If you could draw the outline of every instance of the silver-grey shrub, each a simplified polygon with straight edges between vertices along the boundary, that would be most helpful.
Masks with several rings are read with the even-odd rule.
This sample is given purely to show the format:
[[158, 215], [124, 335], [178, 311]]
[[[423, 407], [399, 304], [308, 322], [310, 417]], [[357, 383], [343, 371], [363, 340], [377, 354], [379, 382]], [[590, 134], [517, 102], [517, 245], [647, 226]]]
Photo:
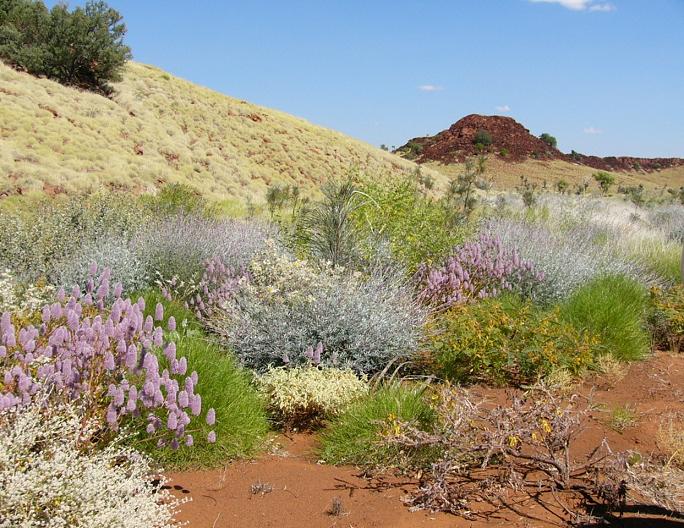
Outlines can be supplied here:
[[207, 323], [235, 353], [244, 365], [262, 373], [270, 366], [317, 364], [353, 369], [357, 374], [373, 374], [383, 369], [388, 363], [408, 356], [415, 351], [421, 339], [425, 313], [415, 300], [411, 289], [399, 274], [376, 270], [367, 275], [352, 274], [343, 270], [317, 269], [310, 264], [281, 255], [256, 260], [241, 288], [222, 302], [219, 310], [214, 309]]
[[659, 284], [659, 277], [644, 266], [624, 253], [619, 244], [620, 233], [613, 227], [609, 225], [602, 226], [587, 222], [576, 222], [564, 228], [553, 229], [538, 222], [500, 217], [490, 219], [482, 226], [485, 232], [499, 237], [504, 245], [516, 248], [522, 258], [533, 261], [536, 269], [544, 273], [544, 281], [536, 292], [536, 300], [543, 303], [561, 300], [571, 295], [576, 289], [600, 275], [625, 275], [647, 286]]
[[246, 267], [256, 254], [264, 248], [266, 241], [277, 234], [273, 227], [265, 223], [254, 221], [226, 219], [212, 219], [189, 215], [179, 215], [150, 222], [133, 237], [132, 246], [134, 252], [143, 264], [147, 276], [151, 277], [160, 276], [167, 280], [176, 277], [182, 281], [198, 281], [202, 273], [204, 262], [211, 258], [220, 258], [226, 265], [237, 269]]

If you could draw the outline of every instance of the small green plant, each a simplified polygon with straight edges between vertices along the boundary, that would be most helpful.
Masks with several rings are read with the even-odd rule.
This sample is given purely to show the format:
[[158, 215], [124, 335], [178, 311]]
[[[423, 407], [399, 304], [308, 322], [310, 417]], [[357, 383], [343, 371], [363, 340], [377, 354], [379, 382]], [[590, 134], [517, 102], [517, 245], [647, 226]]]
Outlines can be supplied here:
[[635, 281], [626, 277], [618, 275], [600, 277], [588, 283], [576, 291], [560, 308], [562, 317], [576, 327], [588, 330], [597, 335], [603, 353], [607, 353], [622, 361], [631, 361], [641, 359], [648, 351], [649, 337], [645, 327], [645, 320], [648, 304], [648, 296], [644, 287]]
[[615, 177], [611, 174], [604, 171], [600, 171], [593, 174], [594, 180], [598, 183], [601, 190], [604, 195], [608, 194], [611, 187], [615, 182]]
[[333, 368], [321, 368], [314, 366], [288, 368], [272, 368], [262, 375], [255, 378], [258, 389], [268, 402], [269, 407], [276, 420], [286, 427], [314, 425], [327, 417], [331, 417], [340, 413], [352, 402], [369, 392], [366, 379], [357, 377], [353, 371]]
[[542, 133], [540, 137], [540, 139], [550, 147], [555, 148], [557, 147], [557, 139], [553, 136], [548, 133]]
[[556, 182], [555, 187], [557, 191], [561, 194], [565, 194], [567, 191], [569, 187], [569, 183], [565, 180], [564, 179], [560, 179], [560, 180]]
[[622, 406], [617, 406], [611, 410], [609, 424], [615, 430], [619, 432], [623, 432], [628, 428], [633, 427], [637, 422], [637, 415], [633, 408], [627, 405]]
[[484, 150], [491, 145], [492, 145], [493, 141], [491, 134], [487, 131], [482, 129], [477, 131], [473, 140], [473, 142], [480, 150]]
[[669, 288], [663, 289], [653, 287], [650, 292], [651, 307], [648, 320], [655, 347], [676, 352], [680, 351], [684, 342], [684, 285], [677, 284]]
[[530, 182], [526, 176], [522, 175], [520, 177], [520, 184], [516, 188], [521, 197], [523, 201], [524, 206], [528, 209], [532, 208], [537, 202], [537, 184]]
[[342, 414], [332, 419], [321, 436], [321, 458], [331, 464], [352, 464], [362, 466], [382, 466], [387, 467], [400, 463], [403, 458], [417, 453], [408, 453], [394, 447], [381, 445], [381, 436], [386, 429], [398, 421], [410, 423], [422, 430], [430, 430], [435, 420], [435, 412], [425, 400], [425, 386], [394, 383], [383, 386], [353, 404]]

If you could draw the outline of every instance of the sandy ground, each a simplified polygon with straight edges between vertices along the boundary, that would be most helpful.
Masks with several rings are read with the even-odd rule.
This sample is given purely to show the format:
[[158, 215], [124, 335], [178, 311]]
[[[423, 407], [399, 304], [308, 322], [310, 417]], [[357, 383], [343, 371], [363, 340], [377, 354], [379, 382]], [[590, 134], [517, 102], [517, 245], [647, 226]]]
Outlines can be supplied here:
[[[256, 460], [232, 463], [223, 469], [169, 474], [171, 485], [179, 496], [193, 499], [181, 508], [178, 519], [188, 521], [191, 528], [293, 528], [297, 527], [346, 528], [409, 528], [432, 527], [475, 528], [487, 526], [530, 527], [563, 526], [562, 521], [539, 503], [529, 500], [519, 505], [522, 515], [503, 510], [481, 520], [471, 521], [443, 513], [410, 512], [400, 499], [417, 484], [414, 480], [386, 475], [367, 480], [357, 468], [327, 466], [316, 461], [316, 436], [306, 434], [277, 437], [275, 449]], [[658, 433], [661, 425], [672, 416], [684, 417], [684, 355], [658, 353], [646, 361], [632, 364], [626, 377], [610, 388], [599, 378], [586, 380], [578, 391], [593, 409], [575, 446], [574, 456], [580, 457], [605, 437], [614, 450], [635, 449], [644, 454], [659, 452]], [[625, 517], [613, 520], [610, 525], [631, 528], [684, 528], [684, 519], [665, 516], [662, 512], [638, 505], [629, 505]], [[611, 410], [626, 405], [636, 416], [636, 423], [619, 432], [611, 427]], [[504, 392], [478, 387], [477, 393], [498, 400], [506, 397]], [[335, 498], [341, 501], [343, 512], [337, 517], [329, 513]]]

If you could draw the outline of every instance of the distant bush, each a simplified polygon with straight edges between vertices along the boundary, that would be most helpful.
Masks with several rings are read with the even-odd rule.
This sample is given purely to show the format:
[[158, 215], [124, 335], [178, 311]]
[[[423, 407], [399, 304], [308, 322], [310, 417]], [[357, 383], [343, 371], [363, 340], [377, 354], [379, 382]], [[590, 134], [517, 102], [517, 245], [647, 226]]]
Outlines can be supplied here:
[[561, 315], [564, 320], [569, 322], [574, 326], [591, 332], [599, 337], [599, 342], [604, 351], [623, 361], [631, 361], [640, 359], [648, 352], [649, 338], [646, 328], [648, 301], [646, 289], [635, 281], [623, 276], [613, 275], [599, 277], [581, 287], [561, 307]]
[[607, 194], [615, 181], [615, 177], [609, 173], [602, 171], [600, 171], [593, 174], [594, 180], [598, 183], [601, 190], [603, 194]]
[[528, 302], [522, 302], [511, 296], [502, 300], [492, 299], [468, 305], [455, 306], [431, 322], [428, 331], [430, 337], [428, 362], [438, 375], [457, 382], [486, 382], [498, 384], [532, 382], [558, 369], [564, 369], [574, 374], [578, 374], [592, 363], [598, 342], [594, 335], [562, 320], [558, 311], [541, 311]]
[[424, 149], [423, 145], [414, 141], [410, 141], [406, 146], [400, 149], [401, 153], [408, 159], [414, 160], [421, 155]]
[[320, 456], [324, 461], [334, 464], [350, 464], [362, 466], [379, 466], [388, 467], [400, 465], [402, 460], [409, 457], [425, 455], [422, 453], [414, 453], [394, 447], [383, 445], [380, 441], [385, 430], [397, 421], [410, 423], [422, 430], [430, 431], [436, 419], [436, 414], [425, 399], [425, 387], [394, 384], [385, 386], [352, 404], [345, 412], [333, 418], [321, 436]]
[[482, 146], [480, 147], [485, 148], [491, 145], [493, 141], [491, 134], [485, 130], [478, 130], [472, 142], [477, 146]]
[[[263, 373], [270, 366], [308, 364], [312, 358], [309, 352], [321, 344], [320, 364], [328, 367], [351, 368], [358, 374], [371, 374], [383, 369], [387, 363], [409, 355], [415, 349], [422, 334], [423, 311], [414, 300], [412, 292], [402, 277], [378, 271], [365, 275], [325, 267], [319, 268], [307, 262], [290, 258], [274, 248], [252, 262], [246, 275], [236, 283], [234, 275], [226, 268], [223, 281], [208, 269], [200, 289], [206, 296], [194, 305], [204, 316], [204, 322], [230, 347], [245, 366]], [[218, 296], [211, 296], [213, 291], [221, 292]]]
[[0, 58], [12, 65], [35, 75], [43, 75], [61, 83], [103, 92], [111, 90], [107, 83], [120, 80], [122, 68], [131, 55], [130, 48], [122, 43], [126, 30], [121, 15], [102, 1], [89, 0], [84, 7], [78, 7], [70, 12], [66, 4], [58, 3], [49, 11], [41, 0], [7, 0], [0, 5]]
[[515, 248], [506, 248], [496, 236], [481, 235], [477, 240], [455, 247], [452, 254], [447, 258], [443, 265], [437, 266], [422, 265], [415, 276], [419, 286], [418, 300], [439, 309], [444, 309], [452, 305], [472, 300], [493, 297], [506, 292], [513, 292], [526, 296], [532, 296], [544, 278], [544, 274], [536, 270], [533, 262], [522, 259]]
[[137, 452], [123, 446], [124, 437], [120, 437], [103, 449], [93, 449], [92, 441], [101, 425], [94, 418], [84, 420], [80, 407], [66, 406], [44, 407], [38, 400], [16, 412], [0, 412], [0, 519], [3, 526], [56, 528], [67, 526], [75, 528], [170, 528], [177, 525], [173, 518], [181, 502], [161, 486], [166, 483], [166, 478], [157, 476], [149, 459]]
[[355, 220], [365, 255], [369, 258], [382, 246], [382, 240], [387, 242], [391, 255], [411, 271], [415, 270], [421, 262], [434, 262], [443, 258], [453, 246], [463, 242], [469, 227], [460, 221], [460, 217], [443, 202], [434, 200], [422, 193], [417, 182], [409, 178], [387, 181], [366, 179], [359, 188], [368, 197], [362, 208], [355, 212]]
[[547, 133], [542, 133], [540, 137], [541, 140], [549, 146], [553, 148], [557, 148], [557, 139], [553, 136]]
[[332, 368], [319, 368], [314, 366], [289, 368], [273, 368], [255, 379], [258, 389], [265, 397], [276, 420], [287, 427], [314, 424], [325, 418], [340, 414], [351, 402], [368, 393], [368, 385], [365, 379], [357, 377], [352, 371]]

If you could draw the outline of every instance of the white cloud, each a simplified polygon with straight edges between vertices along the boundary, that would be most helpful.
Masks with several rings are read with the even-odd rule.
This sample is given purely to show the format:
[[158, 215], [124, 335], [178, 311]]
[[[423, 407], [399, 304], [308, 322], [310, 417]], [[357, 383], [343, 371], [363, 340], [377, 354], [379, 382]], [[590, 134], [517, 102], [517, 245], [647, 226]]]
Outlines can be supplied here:
[[594, 3], [596, 0], [528, 0], [533, 3], [549, 3], [558, 4], [568, 9], [576, 11], [584, 11], [586, 10], [594, 12], [608, 12], [613, 11], [617, 8], [613, 4], [607, 3]]
[[509, 105], [505, 104], [505, 105], [495, 107], [498, 112], [503, 113], [507, 113], [511, 111], [511, 109]]
[[584, 128], [583, 132], [586, 134], [591, 135], [597, 135], [602, 133], [603, 131], [599, 129], [592, 126], [590, 127]]
[[426, 84], [425, 85], [421, 85], [417, 88], [421, 91], [426, 92], [438, 92], [444, 90], [443, 86], [430, 84]]

